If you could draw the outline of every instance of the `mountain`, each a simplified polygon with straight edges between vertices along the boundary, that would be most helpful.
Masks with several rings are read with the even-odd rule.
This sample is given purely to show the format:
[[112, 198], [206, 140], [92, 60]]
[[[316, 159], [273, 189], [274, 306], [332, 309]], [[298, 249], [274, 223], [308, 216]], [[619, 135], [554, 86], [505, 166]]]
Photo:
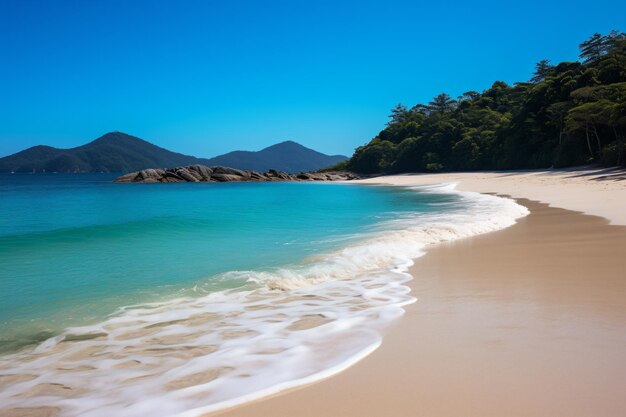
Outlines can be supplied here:
[[275, 169], [288, 172], [310, 171], [329, 166], [346, 159], [346, 156], [330, 156], [322, 154], [291, 141], [274, 145], [257, 152], [236, 151], [210, 159], [199, 158], [169, 151], [136, 137], [120, 132], [110, 132], [85, 145], [69, 149], [60, 149], [48, 146], [39, 145], [0, 159], [0, 172], [130, 172], [150, 168], [166, 168], [196, 164], [229, 166], [234, 168], [265, 171], [269, 169]]
[[276, 169], [290, 173], [306, 171], [312, 171], [331, 166], [348, 159], [346, 156], [338, 155], [327, 155], [311, 149], [292, 141], [287, 141], [267, 147], [259, 151], [236, 151], [208, 159], [207, 164], [211, 166], [218, 165], [262, 172], [272, 169]]
[[60, 149], [48, 146], [35, 146], [20, 152], [0, 159], [0, 172], [63, 172], [126, 172], [139, 170], [152, 167], [167, 167], [203, 163], [202, 159], [169, 151], [136, 137], [119, 132], [110, 132], [85, 145], [69, 149]]

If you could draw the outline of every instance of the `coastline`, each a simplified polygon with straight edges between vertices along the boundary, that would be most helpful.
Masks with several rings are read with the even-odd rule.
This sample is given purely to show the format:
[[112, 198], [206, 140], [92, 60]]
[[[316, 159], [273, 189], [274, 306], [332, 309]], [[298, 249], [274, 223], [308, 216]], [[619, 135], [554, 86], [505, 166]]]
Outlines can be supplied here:
[[594, 168], [574, 168], [570, 169], [548, 170], [488, 171], [449, 173], [392, 175], [377, 177], [349, 182], [363, 184], [383, 184], [399, 186], [426, 185], [450, 182], [457, 183], [456, 190], [499, 194], [521, 199], [526, 199], [546, 203], [552, 206], [603, 217], [609, 220], [610, 224], [626, 225], [626, 210], [623, 209], [626, 204], [626, 170], [611, 168], [598, 169]]
[[[0, 366], [5, 388], [0, 396], [4, 407], [0, 415], [38, 415], [42, 413], [101, 416], [112, 412], [122, 415], [144, 415], [148, 408], [156, 415], [199, 415], [254, 400], [295, 386], [315, 382], [343, 370], [379, 347], [384, 327], [404, 314], [403, 306], [415, 301], [405, 283], [412, 278], [407, 272], [414, 258], [421, 256], [426, 245], [500, 229], [514, 224], [514, 219], [527, 214], [528, 210], [512, 201], [477, 193], [455, 192], [450, 185], [425, 187], [426, 197], [410, 189], [332, 186], [342, 194], [355, 191], [359, 196], [391, 192], [396, 197], [387, 209], [387, 222], [375, 210], [377, 226], [351, 244], [336, 251], [314, 257], [304, 264], [254, 276], [262, 285], [255, 290], [211, 293], [199, 298], [183, 298], [132, 308], [97, 324], [70, 329], [67, 333], [48, 339], [34, 350], [27, 350], [5, 357]], [[351, 206], [349, 219], [369, 214]], [[91, 390], [91, 381], [108, 388], [102, 390]], [[359, 197], [351, 200], [361, 205], [370, 201]], [[312, 281], [316, 284], [313, 291], [307, 289]], [[355, 233], [351, 226], [345, 233]]]
[[[588, 416], [592, 415], [615, 416], [626, 414], [626, 401], [621, 396], [621, 389], [626, 383], [626, 362], [621, 351], [626, 342], [626, 303], [620, 298], [626, 291], [626, 228], [608, 224], [626, 224], [626, 214], [620, 209], [626, 202], [626, 185], [622, 184], [623, 171], [591, 170], [544, 171], [410, 175], [382, 177], [359, 181], [364, 184], [421, 185], [457, 181], [458, 189], [501, 194], [541, 201], [518, 201], [530, 208], [531, 214], [507, 229], [432, 247], [410, 270], [415, 279], [408, 283], [419, 302], [406, 308], [406, 315], [386, 333], [380, 349], [343, 373], [319, 383], [218, 413], [225, 416], [378, 416], [382, 415], [413, 416]], [[606, 218], [581, 214], [571, 210], [606, 216]]]

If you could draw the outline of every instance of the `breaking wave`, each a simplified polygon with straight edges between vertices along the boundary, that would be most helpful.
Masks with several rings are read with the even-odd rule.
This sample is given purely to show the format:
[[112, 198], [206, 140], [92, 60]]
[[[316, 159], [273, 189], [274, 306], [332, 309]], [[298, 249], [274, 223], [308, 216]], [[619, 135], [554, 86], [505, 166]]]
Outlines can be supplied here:
[[412, 188], [427, 193], [455, 193], [461, 201], [458, 209], [425, 213], [403, 214], [391, 221], [382, 222], [369, 234], [338, 251], [309, 258], [301, 263], [267, 271], [232, 271], [218, 278], [227, 280], [238, 279], [248, 284], [241, 288], [163, 302], [126, 307], [99, 324], [68, 329], [62, 334], [47, 340], [35, 348], [0, 357], [0, 403], [4, 409], [46, 407], [62, 416], [197, 416], [329, 376], [346, 368], [369, 354], [379, 346], [385, 328], [404, 313], [403, 307], [415, 301], [406, 283], [412, 278], [407, 272], [414, 259], [424, 254], [429, 245], [495, 231], [512, 225], [516, 219], [528, 214], [528, 210], [509, 199], [475, 193], [455, 191], [454, 184]]

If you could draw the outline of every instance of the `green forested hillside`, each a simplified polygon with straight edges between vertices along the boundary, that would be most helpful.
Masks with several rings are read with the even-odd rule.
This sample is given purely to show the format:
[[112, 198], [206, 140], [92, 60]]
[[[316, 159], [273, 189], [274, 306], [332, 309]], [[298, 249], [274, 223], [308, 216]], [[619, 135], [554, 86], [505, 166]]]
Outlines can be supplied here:
[[614, 31], [607, 35], [595, 34], [580, 45], [580, 60], [575, 62], [563, 62], [553, 65], [547, 60], [540, 61], [531, 80], [510, 85], [498, 80], [484, 92], [468, 91], [455, 100], [446, 94], [440, 94], [427, 104], [418, 104], [410, 108], [400, 104], [393, 108], [388, 125], [368, 144], [358, 148], [347, 164], [348, 169], [363, 173], [564, 167], [592, 163], [607, 165], [626, 165], [625, 146], [626, 122], [626, 34]]

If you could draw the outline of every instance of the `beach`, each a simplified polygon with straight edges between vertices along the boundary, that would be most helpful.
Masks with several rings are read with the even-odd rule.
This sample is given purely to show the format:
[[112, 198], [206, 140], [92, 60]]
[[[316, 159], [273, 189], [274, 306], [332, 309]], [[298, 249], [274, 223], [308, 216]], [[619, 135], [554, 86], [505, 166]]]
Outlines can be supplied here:
[[571, 2], [507, 3], [342, 1], [325, 2], [122, 2], [64, 1], [0, 1], [0, 46], [7, 63], [0, 74], [0, 417], [626, 417], [626, 27], [626, 1], [605, 1], [592, 7], [572, 7]]
[[414, 279], [408, 283], [417, 302], [406, 307], [406, 314], [386, 332], [381, 347], [359, 363], [334, 377], [220, 413], [224, 416], [431, 416], [435, 417], [488, 416], [622, 416], [626, 414], [626, 400], [622, 394], [626, 385], [626, 299], [626, 187], [623, 170], [567, 170], [554, 171], [492, 172], [389, 176], [362, 180], [363, 184], [420, 185], [453, 182], [462, 190], [511, 196], [532, 212], [507, 229], [434, 246], [409, 269]]

